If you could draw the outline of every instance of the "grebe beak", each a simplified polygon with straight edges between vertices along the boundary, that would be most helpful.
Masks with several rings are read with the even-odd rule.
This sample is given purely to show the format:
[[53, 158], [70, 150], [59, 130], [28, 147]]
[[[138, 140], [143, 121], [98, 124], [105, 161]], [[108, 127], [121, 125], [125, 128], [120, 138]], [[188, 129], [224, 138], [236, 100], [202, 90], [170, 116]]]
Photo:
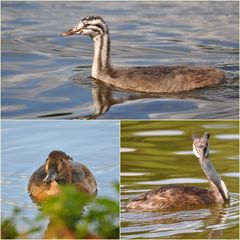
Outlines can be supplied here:
[[58, 35], [61, 37], [72, 35], [78, 34], [77, 33], [78, 31], [73, 29], [69, 29], [69, 30]]
[[59, 35], [60, 36], [62, 37], [71, 35], [80, 34], [81, 34], [81, 31], [85, 26], [83, 22], [81, 22], [79, 23], [71, 29], [68, 29], [70, 30], [64, 32]]
[[46, 176], [43, 180], [43, 182], [48, 183], [55, 181], [55, 180], [57, 176], [57, 171], [53, 168], [49, 169], [49, 170]]

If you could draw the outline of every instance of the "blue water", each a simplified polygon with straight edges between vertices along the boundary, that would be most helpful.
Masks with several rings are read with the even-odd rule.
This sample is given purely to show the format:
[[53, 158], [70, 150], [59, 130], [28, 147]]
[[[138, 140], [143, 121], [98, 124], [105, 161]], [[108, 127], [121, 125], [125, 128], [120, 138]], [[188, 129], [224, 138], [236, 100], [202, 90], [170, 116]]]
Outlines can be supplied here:
[[[238, 20], [239, 10], [237, 1], [219, 2], [106, 2], [38, 2], [14, 2], [8, 1], [2, 3], [2, 118], [62, 118], [66, 119], [79, 118], [135, 119], [188, 118], [238, 118], [238, 60], [239, 24]], [[91, 70], [93, 48], [90, 38], [82, 36], [74, 36], [66, 38], [61, 38], [57, 35], [75, 25], [79, 20], [88, 15], [100, 15], [106, 20], [110, 28], [112, 47], [113, 63], [117, 65], [134, 66], [188, 64], [213, 66], [224, 70], [227, 76], [227, 80], [218, 86], [203, 89], [186, 93], [156, 96], [125, 92], [112, 89], [103, 84], [95, 83], [89, 78]]]
[[[14, 207], [18, 207], [23, 210], [22, 215], [33, 220], [37, 213], [37, 206], [33, 203], [29, 197], [26, 189], [28, 181], [32, 173], [40, 166], [44, 163], [49, 153], [53, 150], [61, 150], [72, 156], [74, 160], [88, 166], [96, 178], [98, 186], [98, 196], [102, 196], [117, 200], [120, 199], [112, 184], [119, 182], [119, 121], [96, 121], [92, 122], [84, 121], [25, 121], [20, 120], [16, 121], [2, 121], [2, 142], [1, 169], [2, 177], [1, 194], [2, 202], [1, 209], [3, 217], [10, 216]], [[27, 227], [25, 221], [17, 223], [22, 228]]]

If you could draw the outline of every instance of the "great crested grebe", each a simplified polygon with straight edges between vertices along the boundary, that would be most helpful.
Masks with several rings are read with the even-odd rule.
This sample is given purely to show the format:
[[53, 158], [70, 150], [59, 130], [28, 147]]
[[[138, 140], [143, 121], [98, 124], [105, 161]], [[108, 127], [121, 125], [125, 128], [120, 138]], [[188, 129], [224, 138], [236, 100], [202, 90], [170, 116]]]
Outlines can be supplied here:
[[134, 211], [157, 211], [175, 209], [185, 209], [189, 208], [200, 207], [212, 204], [223, 204], [229, 201], [229, 194], [226, 185], [216, 171], [209, 158], [209, 146], [208, 142], [210, 135], [209, 133], [205, 133], [203, 137], [197, 137], [193, 136], [193, 151], [195, 155], [199, 160], [201, 167], [208, 179], [210, 187], [209, 189], [205, 189], [197, 187], [192, 186], [172, 185], [163, 186], [157, 189], [146, 192], [135, 198], [129, 201], [125, 206], [127, 210]]
[[79, 35], [86, 35], [91, 37], [94, 42], [94, 55], [91, 76], [96, 79], [98, 79], [106, 83], [122, 89], [151, 93], [165, 93], [185, 91], [196, 89], [216, 84], [225, 79], [225, 74], [221, 70], [206, 66], [192, 67], [194, 66], [158, 66], [140, 67], [120, 68], [115, 67], [111, 64], [110, 47], [110, 39], [108, 27], [105, 21], [99, 16], [89, 16], [84, 18], [75, 26], [69, 30], [60, 34], [60, 36]]
[[31, 198], [36, 202], [40, 202], [46, 199], [51, 196], [56, 195], [60, 192], [59, 185], [68, 184], [74, 185], [78, 191], [84, 192], [91, 196], [95, 196], [97, 193], [97, 186], [96, 181], [93, 175], [89, 169], [84, 165], [77, 162], [73, 161], [71, 157], [64, 152], [56, 150], [50, 153], [47, 158], [46, 163], [36, 170], [32, 175], [28, 183], [28, 191]]

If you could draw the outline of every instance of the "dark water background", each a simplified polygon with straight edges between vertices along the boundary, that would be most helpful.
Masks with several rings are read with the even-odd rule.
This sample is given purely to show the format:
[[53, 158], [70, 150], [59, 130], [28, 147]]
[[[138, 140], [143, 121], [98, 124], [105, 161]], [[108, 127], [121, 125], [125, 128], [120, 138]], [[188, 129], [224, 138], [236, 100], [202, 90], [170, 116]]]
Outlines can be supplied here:
[[[97, 2], [16, 2], [6, 1], [2, 3], [2, 118], [9, 118], [106, 118], [123, 119], [127, 118], [142, 119], [177, 118], [238, 118], [238, 22], [239, 10], [237, 1], [215, 2]], [[60, 38], [58, 34], [72, 27], [81, 19], [88, 15], [100, 15], [106, 20], [110, 28], [112, 43], [113, 64], [128, 66], [166, 65], [183, 64], [208, 65], [221, 68], [227, 74], [227, 80], [220, 85], [186, 93], [157, 96], [123, 92], [109, 88], [98, 82], [93, 83], [90, 77], [93, 49], [91, 41], [88, 37], [80, 36]]]
[[[10, 216], [14, 208], [18, 207], [22, 210], [21, 215], [31, 220], [35, 218], [38, 211], [36, 206], [31, 200], [27, 192], [27, 187], [28, 181], [33, 172], [39, 167], [44, 164], [49, 153], [53, 150], [61, 150], [72, 156], [74, 160], [88, 166], [96, 178], [98, 186], [98, 196], [108, 197], [116, 200], [120, 199], [112, 184], [119, 182], [119, 121], [96, 121], [92, 122], [80, 121], [20, 121], [2, 121], [1, 175], [1, 214], [3, 218]], [[22, 220], [19, 218], [17, 222], [18, 229], [22, 231], [29, 228], [26, 220]], [[36, 222], [32, 221], [30, 226]], [[38, 238], [42, 236], [37, 235]]]
[[[239, 134], [238, 121], [147, 121], [123, 121], [121, 125], [121, 200], [122, 204], [121, 223], [121, 234], [122, 238], [127, 239], [157, 238], [158, 239], [239, 239]], [[221, 207], [216, 206], [199, 209], [165, 212], [140, 212], [136, 213], [124, 211], [124, 203], [144, 192], [166, 184], [180, 184], [191, 185], [208, 188], [208, 182], [203, 172], [200, 167], [197, 159], [192, 152], [192, 141], [191, 134], [194, 133], [201, 135], [206, 131], [211, 132], [210, 145], [210, 158], [213, 164], [228, 188], [231, 197], [230, 206]]]

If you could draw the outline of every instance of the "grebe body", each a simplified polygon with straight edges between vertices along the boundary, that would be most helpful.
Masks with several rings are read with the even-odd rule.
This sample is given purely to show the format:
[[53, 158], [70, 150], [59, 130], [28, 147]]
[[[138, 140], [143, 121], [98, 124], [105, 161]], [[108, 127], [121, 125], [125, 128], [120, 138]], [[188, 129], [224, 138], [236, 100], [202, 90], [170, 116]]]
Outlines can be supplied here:
[[218, 69], [206, 66], [201, 66], [197, 67], [191, 66], [160, 66], [138, 67], [132, 67], [126, 68], [113, 66], [111, 62], [109, 29], [105, 21], [100, 16], [90, 16], [82, 19], [76, 26], [69, 30], [60, 34], [60, 36], [79, 35], [86, 35], [91, 37], [94, 43], [94, 55], [91, 76], [106, 83], [122, 89], [142, 92], [151, 93], [171, 93], [192, 90], [220, 83], [225, 77], [224, 72]]
[[209, 147], [208, 140], [211, 134], [205, 133], [204, 137], [193, 137], [193, 150], [195, 155], [196, 155], [203, 170], [208, 179], [210, 187], [209, 189], [205, 189], [193, 186], [170, 185], [161, 187], [144, 193], [137, 197], [129, 201], [125, 206], [127, 210], [132, 211], [160, 211], [176, 209], [183, 209], [196, 208], [206, 206], [213, 204], [223, 204], [229, 201], [229, 194], [227, 188], [225, 184], [221, 178], [217, 173], [215, 169], [211, 163], [209, 157]]

